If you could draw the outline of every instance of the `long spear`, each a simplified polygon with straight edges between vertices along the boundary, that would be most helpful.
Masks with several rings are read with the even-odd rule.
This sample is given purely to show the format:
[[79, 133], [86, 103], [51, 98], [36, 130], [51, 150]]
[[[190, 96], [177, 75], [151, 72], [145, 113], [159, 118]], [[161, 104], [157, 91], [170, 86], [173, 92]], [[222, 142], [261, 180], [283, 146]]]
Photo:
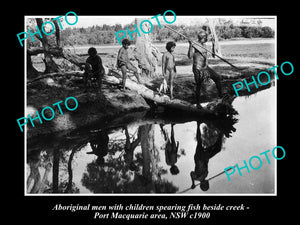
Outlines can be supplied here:
[[[218, 55], [219, 54], [214, 53], [208, 49], [201, 45], [196, 42], [192, 41], [191, 40], [192, 44], [193, 44], [198, 46], [204, 49], [213, 55], [217, 56], [220, 59], [234, 68], [238, 70], [242, 70], [241, 69], [235, 66], [229, 62], [225, 59]], [[189, 40], [189, 38], [188, 37], [184, 35], [172, 28], [166, 25], [164, 25], [166, 28], [180, 35]]]

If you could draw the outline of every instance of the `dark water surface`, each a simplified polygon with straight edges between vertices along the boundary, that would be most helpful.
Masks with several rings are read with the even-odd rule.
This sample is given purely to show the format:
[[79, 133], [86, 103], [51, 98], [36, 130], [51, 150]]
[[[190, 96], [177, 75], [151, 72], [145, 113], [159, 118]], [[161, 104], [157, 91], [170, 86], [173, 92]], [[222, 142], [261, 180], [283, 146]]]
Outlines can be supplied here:
[[[251, 169], [249, 174], [246, 169], [241, 170], [243, 176], [239, 175], [237, 170], [228, 181], [226, 174], [222, 173], [226, 167], [238, 164], [244, 166], [243, 160], [248, 161], [250, 157], [261, 153], [276, 146], [276, 103], [275, 98], [276, 88], [272, 87], [247, 97], [238, 97], [233, 102], [233, 107], [239, 114], [235, 117], [238, 121], [230, 119], [217, 121], [213, 120], [187, 121], [176, 120], [170, 121], [159, 116], [151, 118], [139, 116], [120, 127], [112, 126], [108, 128], [88, 130], [84, 134], [80, 134], [67, 136], [60, 141], [48, 140], [38, 149], [28, 149], [26, 170], [27, 186], [27, 193], [78, 193], [82, 194], [93, 193], [166, 193], [205, 194], [215, 193], [224, 194], [254, 193], [261, 194], [275, 193], [275, 160], [269, 153], [271, 164], [268, 164], [265, 157], [261, 157], [263, 163], [260, 169], [256, 170]], [[190, 189], [192, 182], [190, 174], [191, 170], [204, 181], [200, 187], [197, 180], [195, 189]], [[252, 160], [253, 166], [258, 166], [258, 160]]]

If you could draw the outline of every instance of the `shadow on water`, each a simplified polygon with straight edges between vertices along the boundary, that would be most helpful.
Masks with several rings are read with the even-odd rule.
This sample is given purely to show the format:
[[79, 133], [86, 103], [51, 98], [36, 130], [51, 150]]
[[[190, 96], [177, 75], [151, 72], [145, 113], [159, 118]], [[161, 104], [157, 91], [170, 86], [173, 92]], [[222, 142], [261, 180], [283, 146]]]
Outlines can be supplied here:
[[[230, 138], [236, 130], [237, 118], [238, 113], [234, 110], [222, 117], [211, 118], [207, 117], [187, 117], [170, 112], [157, 110], [132, 113], [109, 122], [105, 125], [96, 126], [89, 130], [78, 131], [67, 136], [58, 138], [54, 137], [43, 140], [28, 147], [27, 154], [27, 193], [179, 193], [187, 192], [199, 185], [202, 192], [210, 189], [210, 180], [217, 179], [218, 176], [208, 176], [211, 166], [210, 160], [222, 151], [225, 141]], [[195, 181], [199, 182], [196, 186]]]

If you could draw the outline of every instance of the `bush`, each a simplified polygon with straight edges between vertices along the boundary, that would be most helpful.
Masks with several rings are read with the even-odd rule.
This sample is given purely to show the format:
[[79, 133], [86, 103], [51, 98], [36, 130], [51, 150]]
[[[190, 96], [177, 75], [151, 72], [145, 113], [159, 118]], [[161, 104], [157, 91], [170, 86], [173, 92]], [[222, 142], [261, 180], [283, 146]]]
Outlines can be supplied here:
[[[134, 28], [133, 24], [128, 24], [123, 27], [119, 24], [115, 25], [111, 25], [95, 26], [84, 28], [65, 29], [61, 31], [61, 39], [63, 44], [71, 43], [73, 44], [80, 45], [91, 44], [89, 45], [109, 44], [116, 43], [115, 32], [119, 30], [129, 28], [129, 30], [133, 30]], [[216, 33], [220, 40], [225, 39], [238, 38], [242, 37], [247, 38], [274, 38], [275, 32], [269, 27], [259, 27], [235, 26], [231, 23], [230, 25], [216, 26]], [[184, 40], [183, 37], [169, 30], [160, 28], [155, 24], [151, 33], [153, 41], [166, 42], [164, 41], [172, 39], [178, 41]], [[172, 27], [187, 36], [195, 39], [197, 34], [202, 27], [203, 26], [198, 25], [188, 26], [179, 26], [173, 25]], [[133, 33], [134, 40], [136, 36], [136, 33]], [[29, 44], [34, 45], [38, 43], [31, 43]]]
[[262, 27], [262, 36], [265, 38], [274, 38], [275, 33], [270, 27], [266, 26], [264, 27]]
[[252, 27], [240, 26], [234, 26], [230, 25], [232, 26], [217, 26], [216, 29], [217, 34], [219, 38], [224, 39], [228, 39], [241, 37], [248, 38], [273, 38], [275, 33], [270, 27], [256, 27], [250, 26]]

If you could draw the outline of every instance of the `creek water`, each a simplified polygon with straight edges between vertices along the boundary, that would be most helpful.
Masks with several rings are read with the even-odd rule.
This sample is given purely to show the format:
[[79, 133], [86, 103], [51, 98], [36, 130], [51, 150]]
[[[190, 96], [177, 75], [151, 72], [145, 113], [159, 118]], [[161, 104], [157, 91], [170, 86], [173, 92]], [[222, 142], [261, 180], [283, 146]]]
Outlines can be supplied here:
[[[177, 119], [172, 121], [158, 116], [143, 118], [143, 116], [119, 127], [115, 125], [108, 128], [87, 130], [85, 135], [67, 137], [59, 143], [53, 144], [51, 140], [46, 143], [37, 151], [28, 155], [26, 168], [27, 188], [27, 193], [51, 193], [55, 192], [84, 194], [147, 193], [208, 194], [271, 194], [276, 192], [276, 161], [269, 152], [270, 165], [260, 153], [273, 149], [276, 145], [276, 88], [272, 87], [249, 96], [236, 98], [232, 103], [233, 107], [239, 114], [234, 117], [238, 120], [197, 120], [199, 121]], [[222, 173], [226, 167], [237, 165], [244, 167], [244, 160], [249, 164], [249, 160], [253, 155], [260, 156], [262, 163], [260, 169], [254, 170], [249, 166], [250, 173], [245, 169], [241, 169], [242, 177], [236, 170], [229, 181], [225, 173]], [[199, 181], [195, 181], [196, 187], [191, 189], [192, 180], [190, 175], [191, 170], [205, 181], [200, 189]], [[40, 185], [34, 185], [30, 178], [41, 180]], [[253, 167], [258, 167], [259, 160], [252, 160]]]

